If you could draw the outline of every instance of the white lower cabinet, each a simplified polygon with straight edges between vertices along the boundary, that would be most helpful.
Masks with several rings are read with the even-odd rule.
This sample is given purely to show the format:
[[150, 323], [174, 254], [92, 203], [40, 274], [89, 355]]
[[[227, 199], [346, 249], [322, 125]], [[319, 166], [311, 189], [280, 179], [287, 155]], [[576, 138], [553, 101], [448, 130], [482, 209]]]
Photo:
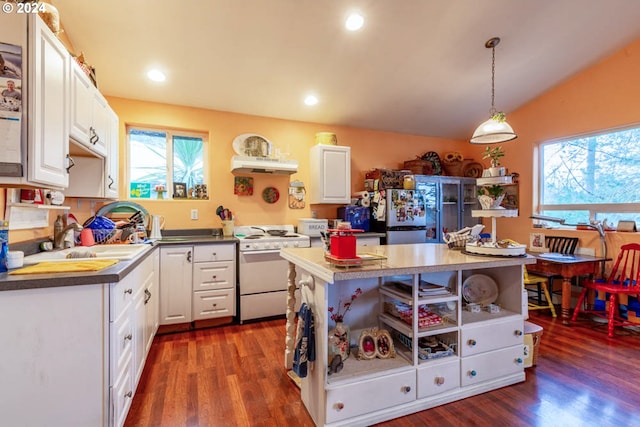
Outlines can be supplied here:
[[177, 245], [165, 246], [160, 247], [161, 258], [160, 262], [161, 324], [167, 325], [236, 315], [236, 250], [235, 243], [219, 243], [221, 244], [185, 245]]
[[130, 406], [148, 354], [148, 343], [153, 337], [147, 337], [148, 333], [156, 334], [153, 325], [157, 325], [157, 314], [154, 319], [154, 307], [146, 303], [152, 300], [148, 298], [149, 289], [153, 289], [153, 284], [156, 279], [155, 267], [157, 258], [155, 253], [150, 255], [122, 280], [112, 285], [110, 291], [110, 413], [110, 426], [119, 427], [123, 425]]
[[[410, 402], [416, 399], [416, 375], [414, 370], [367, 380], [327, 390], [326, 421], [330, 423], [346, 419], [371, 412], [373, 408], [377, 410]], [[371, 393], [372, 390], [378, 390], [378, 393]]]

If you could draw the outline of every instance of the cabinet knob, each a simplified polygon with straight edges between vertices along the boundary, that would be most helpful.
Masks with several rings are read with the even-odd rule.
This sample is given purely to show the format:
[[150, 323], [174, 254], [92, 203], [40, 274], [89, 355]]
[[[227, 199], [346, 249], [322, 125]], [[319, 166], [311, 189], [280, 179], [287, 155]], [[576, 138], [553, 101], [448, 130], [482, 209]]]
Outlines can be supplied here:
[[403, 394], [407, 394], [411, 391], [411, 387], [409, 386], [404, 386], [402, 387], [401, 388], [401, 392], [405, 393]]
[[127, 394], [126, 392], [124, 396], [128, 398], [131, 398], [132, 396], [132, 392], [131, 390], [127, 392]]
[[335, 410], [339, 411], [343, 409], [344, 407], [344, 403], [340, 402], [338, 402], [333, 405]]
[[124, 292], [126, 294], [132, 294], [132, 288], [127, 288], [129, 289], [125, 289]]
[[478, 373], [474, 370], [472, 370], [468, 372], [468, 375], [471, 377], [475, 377], [477, 374]]
[[218, 277], [215, 275], [213, 275], [212, 278], [215, 279]]
[[125, 341], [130, 340], [132, 340], [132, 334], [129, 334], [125, 336], [124, 339]]
[[472, 347], [476, 345], [477, 344], [476, 340], [472, 339], [468, 340], [468, 345]]
[[516, 360], [515, 360], [517, 364], [521, 364], [523, 363], [523, 359], [521, 358], [516, 358]]
[[212, 305], [214, 308], [217, 307], [217, 303], [213, 303]]
[[445, 378], [443, 377], [436, 377], [435, 380], [435, 384], [438, 385], [443, 385], [445, 382]]
[[516, 336], [521, 336], [523, 335], [523, 331], [521, 330], [515, 330], [514, 333]]

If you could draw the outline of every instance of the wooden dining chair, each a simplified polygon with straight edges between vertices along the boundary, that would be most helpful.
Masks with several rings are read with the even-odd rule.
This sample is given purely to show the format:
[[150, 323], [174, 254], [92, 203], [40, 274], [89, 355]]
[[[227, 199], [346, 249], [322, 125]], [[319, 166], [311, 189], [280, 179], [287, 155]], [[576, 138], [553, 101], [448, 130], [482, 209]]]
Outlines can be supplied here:
[[[638, 321], [631, 321], [620, 314], [619, 303], [626, 303], [629, 295], [640, 295], [640, 244], [636, 243], [622, 245], [618, 256], [611, 272], [606, 280], [596, 280], [588, 279], [583, 283], [584, 287], [580, 295], [571, 320], [575, 321], [580, 313], [588, 313], [606, 319], [608, 323], [608, 337], [614, 337], [614, 327], [619, 326], [639, 326]], [[586, 294], [590, 291], [595, 291], [606, 301], [604, 310], [593, 308], [588, 309], [584, 307]]]
[[[555, 236], [545, 236], [545, 246], [549, 252], [558, 253], [565, 255], [571, 255], [575, 253], [579, 240], [577, 237]], [[551, 295], [557, 294], [561, 295], [562, 291], [561, 289], [555, 290], [553, 285], [555, 279], [563, 280], [561, 275], [544, 275], [539, 273], [535, 273], [548, 278], [548, 288]], [[538, 304], [542, 304], [541, 299], [541, 287], [538, 290]]]
[[[548, 287], [549, 279], [544, 276], [540, 276], [533, 274], [528, 274], [526, 267], [524, 269], [524, 287], [528, 292], [533, 291], [538, 293], [537, 299], [538, 303], [531, 302], [530, 298], [528, 302], [528, 310], [536, 310], [549, 309], [551, 312], [553, 318], [558, 317], [557, 316], [550, 292], [549, 293]], [[541, 298], [541, 293], [544, 293], [545, 300], [543, 302]], [[535, 285], [535, 288], [530, 288]]]

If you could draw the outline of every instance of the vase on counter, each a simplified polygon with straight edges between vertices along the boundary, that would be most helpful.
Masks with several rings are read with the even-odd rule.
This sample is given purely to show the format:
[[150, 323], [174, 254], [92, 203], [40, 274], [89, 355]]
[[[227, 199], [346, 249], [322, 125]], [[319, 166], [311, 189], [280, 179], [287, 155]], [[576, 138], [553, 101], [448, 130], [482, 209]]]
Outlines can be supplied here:
[[329, 331], [328, 342], [329, 361], [331, 361], [335, 355], [340, 355], [343, 361], [349, 357], [350, 349], [350, 327], [339, 320], [336, 324], [334, 328]]
[[157, 191], [157, 199], [164, 199], [164, 193], [166, 192], [162, 191]]

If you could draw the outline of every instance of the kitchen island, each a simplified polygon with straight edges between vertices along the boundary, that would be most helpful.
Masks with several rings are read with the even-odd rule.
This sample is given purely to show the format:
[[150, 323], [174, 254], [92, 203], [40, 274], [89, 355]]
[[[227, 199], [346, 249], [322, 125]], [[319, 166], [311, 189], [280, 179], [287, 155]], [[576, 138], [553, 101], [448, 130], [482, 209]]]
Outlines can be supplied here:
[[[309, 363], [307, 376], [301, 379], [301, 398], [316, 425], [368, 425], [416, 412], [525, 380], [523, 334], [526, 303], [523, 293], [523, 265], [536, 263], [534, 257], [488, 257], [467, 255], [437, 243], [361, 247], [364, 262], [358, 266], [337, 266], [326, 262], [323, 248], [283, 249], [280, 255], [290, 262], [288, 285], [289, 293], [286, 336], [285, 366], [292, 367], [295, 343], [294, 308], [294, 290], [300, 288], [302, 300], [312, 310], [315, 330], [315, 361]], [[350, 353], [338, 369], [333, 356], [329, 357], [330, 330], [334, 327], [329, 308], [344, 314], [344, 323], [350, 327]], [[367, 337], [379, 337], [377, 329], [387, 331], [393, 342], [393, 351], [363, 349]], [[427, 341], [437, 343], [444, 351], [431, 354], [422, 345]], [[437, 321], [425, 324], [422, 316], [407, 315], [417, 308]], [[424, 291], [428, 287], [439, 289], [434, 296]], [[480, 303], [472, 312], [467, 300]], [[352, 304], [345, 314], [345, 302]], [[398, 316], [398, 306], [405, 310]]]

